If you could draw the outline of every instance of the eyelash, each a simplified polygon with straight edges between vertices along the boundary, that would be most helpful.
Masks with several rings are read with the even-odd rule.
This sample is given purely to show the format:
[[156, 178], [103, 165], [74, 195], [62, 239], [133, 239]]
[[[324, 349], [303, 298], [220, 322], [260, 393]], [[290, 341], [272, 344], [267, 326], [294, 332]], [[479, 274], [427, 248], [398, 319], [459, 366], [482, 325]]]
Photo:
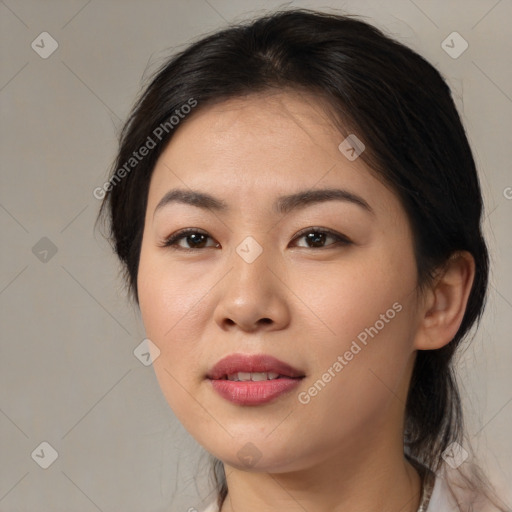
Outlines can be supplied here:
[[[192, 234], [197, 234], [204, 235], [211, 238], [206, 232], [193, 228], [186, 228], [166, 238], [159, 246], [161, 247], [188, 252], [194, 252], [199, 250], [216, 248], [214, 247], [208, 247], [200, 249], [196, 248], [186, 248], [178, 246], [176, 243]], [[345, 246], [351, 245], [352, 241], [345, 236], [333, 231], [322, 228], [310, 227], [298, 233], [294, 240], [304, 237], [307, 233], [325, 234], [335, 239], [335, 242], [327, 246], [315, 248], [316, 247], [301, 247], [308, 249], [324, 250], [334, 246], [340, 245]]]

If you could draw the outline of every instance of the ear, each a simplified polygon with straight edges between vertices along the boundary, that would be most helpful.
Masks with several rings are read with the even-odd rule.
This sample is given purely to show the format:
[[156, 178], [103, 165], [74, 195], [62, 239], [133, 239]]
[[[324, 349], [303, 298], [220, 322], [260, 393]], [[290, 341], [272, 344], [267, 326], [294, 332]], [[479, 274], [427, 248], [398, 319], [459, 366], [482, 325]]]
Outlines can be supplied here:
[[440, 270], [433, 284], [426, 292], [419, 310], [419, 323], [414, 342], [414, 348], [418, 350], [431, 350], [440, 348], [448, 344], [455, 336], [462, 322], [475, 274], [475, 264], [473, 256], [468, 251], [461, 251], [453, 254]]

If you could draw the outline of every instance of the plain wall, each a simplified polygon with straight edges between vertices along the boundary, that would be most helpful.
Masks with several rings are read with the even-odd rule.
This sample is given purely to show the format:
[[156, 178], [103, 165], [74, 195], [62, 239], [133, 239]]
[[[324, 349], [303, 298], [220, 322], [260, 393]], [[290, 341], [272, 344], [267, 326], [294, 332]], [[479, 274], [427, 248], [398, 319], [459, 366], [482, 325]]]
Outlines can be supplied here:
[[[145, 367], [132, 353], [145, 336], [139, 313], [127, 300], [115, 257], [93, 225], [100, 204], [92, 192], [104, 183], [116, 150], [117, 133], [141, 87], [141, 80], [156, 69], [165, 57], [206, 33], [279, 6], [341, 9], [362, 16], [420, 53], [440, 70], [452, 88], [477, 161], [486, 203], [485, 227], [493, 264], [487, 309], [479, 331], [460, 359], [459, 373], [467, 415], [468, 433], [490, 476], [504, 491], [512, 478], [512, 378], [511, 363], [512, 273], [511, 269], [512, 157], [511, 2], [491, 0], [425, 1], [418, 0], [318, 2], [231, 1], [227, 0], [69, 1], [4, 0], [0, 5], [1, 46], [0, 94], [1, 110], [1, 161], [0, 222], [2, 234], [0, 281], [1, 332], [0, 381], [0, 510], [8, 512], [185, 511], [211, 499], [204, 481], [208, 474], [207, 456], [174, 417], [160, 391], [151, 366]], [[470, 44], [464, 53], [454, 60], [441, 47], [442, 41], [455, 30]], [[59, 454], [49, 468], [43, 470], [30, 455], [46, 440]], [[47, 32], [58, 42], [58, 50], [44, 59], [30, 46], [34, 40], [40, 52], [51, 50], [51, 41], [40, 33]]]

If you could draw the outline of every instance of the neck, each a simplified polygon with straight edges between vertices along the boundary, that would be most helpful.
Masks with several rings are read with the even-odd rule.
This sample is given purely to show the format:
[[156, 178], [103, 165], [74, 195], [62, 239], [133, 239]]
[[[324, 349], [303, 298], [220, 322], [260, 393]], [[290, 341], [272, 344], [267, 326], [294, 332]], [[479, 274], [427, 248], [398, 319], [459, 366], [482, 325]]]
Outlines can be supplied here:
[[390, 457], [390, 447], [386, 446], [380, 450], [368, 449], [358, 452], [357, 459], [340, 453], [328, 460], [308, 469], [284, 473], [275, 473], [249, 472], [225, 465], [226, 478], [229, 491], [220, 512], [247, 512], [255, 510], [269, 512], [286, 510], [292, 512], [339, 512], [349, 510], [353, 512], [417, 512], [420, 503], [421, 493], [421, 479], [414, 467], [404, 458], [402, 446], [396, 456]]

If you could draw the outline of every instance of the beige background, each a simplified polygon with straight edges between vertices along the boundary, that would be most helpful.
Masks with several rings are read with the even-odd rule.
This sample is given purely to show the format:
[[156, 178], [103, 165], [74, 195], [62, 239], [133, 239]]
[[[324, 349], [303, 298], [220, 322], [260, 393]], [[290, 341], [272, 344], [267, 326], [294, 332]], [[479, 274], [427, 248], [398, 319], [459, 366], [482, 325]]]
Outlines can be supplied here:
[[[150, 366], [144, 366], [132, 353], [145, 336], [137, 310], [126, 302], [117, 264], [107, 244], [92, 228], [99, 203], [93, 196], [94, 188], [103, 184], [116, 150], [116, 134], [140, 88], [142, 77], [155, 70], [166, 56], [207, 32], [275, 7], [335, 8], [362, 15], [420, 53], [440, 69], [452, 87], [477, 160], [487, 205], [485, 226], [493, 261], [488, 307], [480, 329], [461, 359], [460, 374], [467, 412], [469, 436], [493, 479], [504, 489], [512, 479], [512, 371], [511, 319], [512, 315], [511, 229], [512, 207], [512, 92], [510, 58], [512, 53], [511, 0], [426, 0], [295, 2], [209, 0], [167, 1], [76, 0], [70, 1], [5, 0], [0, 2], [1, 44], [0, 98], [1, 106], [1, 164], [0, 221], [2, 236], [0, 283], [1, 326], [0, 387], [0, 511], [104, 511], [185, 511], [211, 499], [202, 483], [207, 474], [206, 457], [173, 416], [161, 394]], [[470, 44], [461, 56], [454, 60], [441, 47], [441, 42], [455, 30]], [[58, 49], [44, 60], [30, 45], [44, 31], [57, 41]], [[45, 470], [35, 462], [51, 456], [48, 448], [38, 446], [45, 441], [59, 453], [54, 463]], [[47, 38], [44, 51], [52, 49]]]

